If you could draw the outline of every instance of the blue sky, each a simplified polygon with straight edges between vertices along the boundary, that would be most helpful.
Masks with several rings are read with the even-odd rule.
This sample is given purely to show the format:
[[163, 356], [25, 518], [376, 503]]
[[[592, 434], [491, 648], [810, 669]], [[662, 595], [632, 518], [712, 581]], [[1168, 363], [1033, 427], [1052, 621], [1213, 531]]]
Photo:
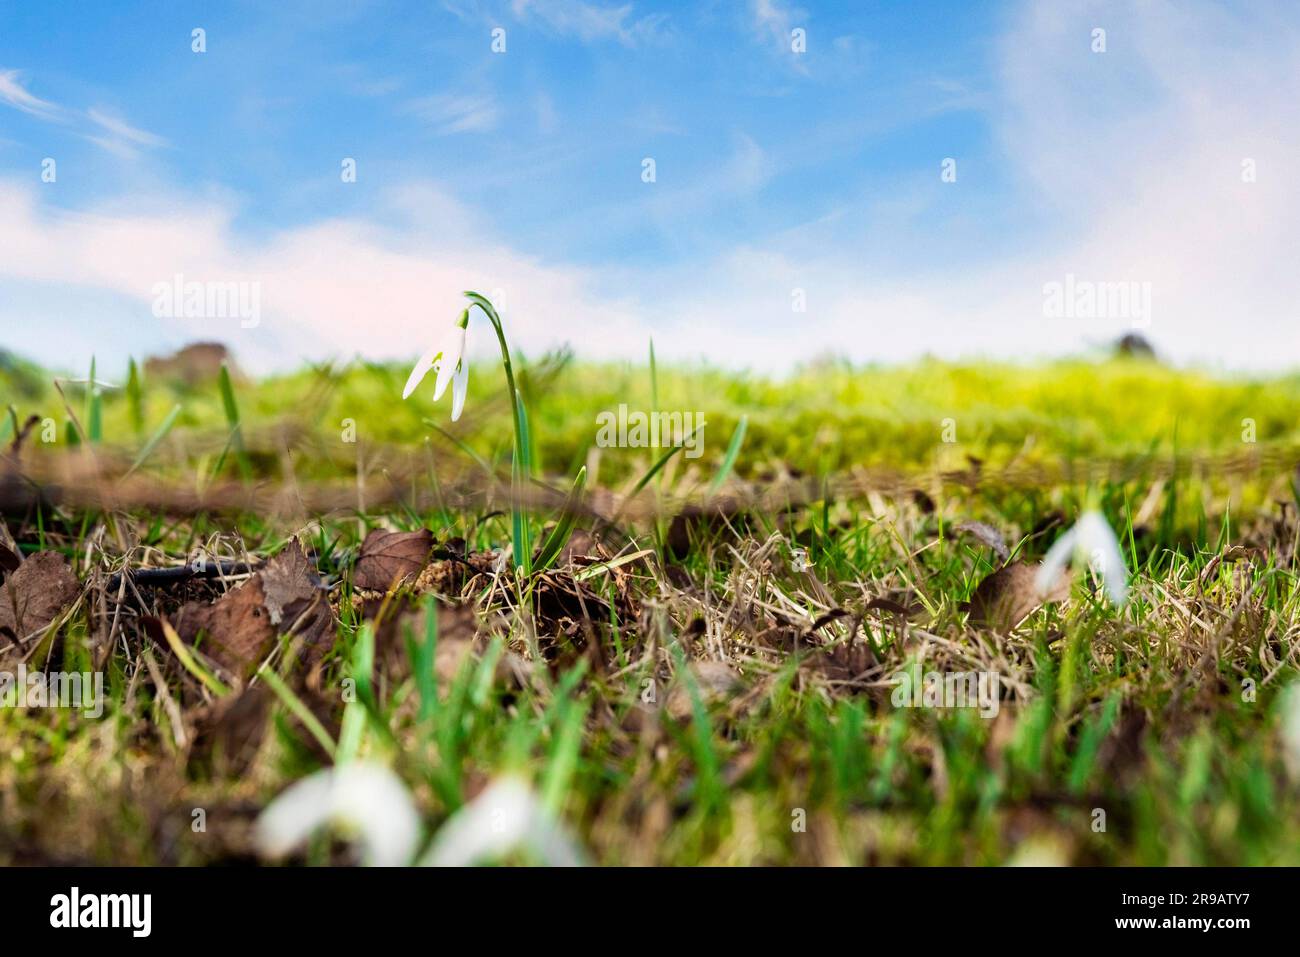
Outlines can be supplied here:
[[[0, 244], [21, 250], [0, 267], [0, 346], [75, 367], [96, 353], [109, 364], [196, 338], [222, 338], [255, 369], [329, 355], [410, 356], [454, 313], [456, 289], [478, 285], [503, 297], [512, 333], [534, 351], [565, 341], [592, 355], [642, 356], [650, 334], [666, 356], [769, 368], [835, 351], [859, 359], [903, 359], [924, 353], [1019, 356], [1080, 350], [1127, 331], [1123, 322], [1045, 318], [1043, 285], [1064, 277], [1149, 283], [1155, 304], [1144, 330], [1169, 355], [1203, 363], [1276, 364], [1295, 361], [1297, 285], [1280, 245], [1293, 240], [1298, 188], [1282, 173], [1296, 145], [1297, 18], [1280, 5], [1058, 3], [667, 3], [561, 0], [287, 3], [1, 4], [0, 16]], [[150, 313], [151, 287], [181, 272], [188, 279], [259, 283], [263, 320], [253, 329], [223, 319], [163, 320]], [[340, 181], [342, 159], [356, 159], [357, 182]], [[956, 183], [940, 178], [944, 158], [957, 160]], [[57, 160], [57, 181], [41, 182], [44, 159]], [[207, 52], [192, 52], [192, 29], [205, 30]], [[1239, 170], [1248, 157], [1262, 172], [1246, 184]], [[791, 50], [794, 29], [806, 31], [806, 52]], [[1096, 27], [1107, 29], [1105, 52], [1092, 49]], [[644, 159], [655, 160], [655, 182], [642, 181]], [[496, 28], [505, 30], [505, 53], [491, 49]], [[1271, 343], [1242, 341], [1243, 328]], [[791, 309], [798, 289], [808, 310]]]

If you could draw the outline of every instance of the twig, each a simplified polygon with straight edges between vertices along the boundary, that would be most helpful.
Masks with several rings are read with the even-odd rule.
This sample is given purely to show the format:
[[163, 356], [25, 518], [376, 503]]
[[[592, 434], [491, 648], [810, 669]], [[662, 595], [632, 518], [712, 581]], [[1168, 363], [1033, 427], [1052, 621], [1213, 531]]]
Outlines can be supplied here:
[[199, 565], [192, 564], [162, 568], [146, 568], [130, 569], [114, 574], [109, 578], [107, 586], [109, 590], [117, 589], [127, 579], [136, 584], [142, 585], [163, 586], [196, 578], [219, 578], [249, 574], [259, 567], [249, 563], [240, 561], [209, 561]]

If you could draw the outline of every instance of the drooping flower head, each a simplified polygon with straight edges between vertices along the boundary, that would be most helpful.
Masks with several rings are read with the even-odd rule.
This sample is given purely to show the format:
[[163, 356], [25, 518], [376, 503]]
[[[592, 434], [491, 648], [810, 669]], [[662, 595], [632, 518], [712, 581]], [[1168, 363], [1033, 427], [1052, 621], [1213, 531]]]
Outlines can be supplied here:
[[368, 762], [355, 762], [316, 772], [290, 786], [263, 811], [257, 822], [256, 839], [261, 852], [271, 857], [281, 857], [300, 845], [314, 832], [326, 825], [340, 826], [357, 834], [366, 863], [378, 866], [399, 866], [408, 864], [419, 837], [419, 818], [404, 783], [386, 766]]
[[1037, 574], [1036, 584], [1040, 593], [1047, 593], [1070, 562], [1074, 561], [1077, 567], [1088, 566], [1099, 576], [1112, 602], [1118, 607], [1124, 605], [1128, 590], [1128, 572], [1117, 538], [1105, 518], [1099, 511], [1090, 510], [1083, 513], [1074, 526], [1064, 533], [1050, 548]]
[[420, 357], [410, 374], [403, 391], [403, 399], [408, 398], [427, 374], [432, 370], [436, 370], [434, 401], [439, 401], [449, 383], [453, 386], [452, 422], [458, 420], [462, 412], [467, 390], [468, 364], [466, 357], [467, 333], [469, 310], [465, 308], [460, 315], [454, 327], [446, 332], [437, 344]]

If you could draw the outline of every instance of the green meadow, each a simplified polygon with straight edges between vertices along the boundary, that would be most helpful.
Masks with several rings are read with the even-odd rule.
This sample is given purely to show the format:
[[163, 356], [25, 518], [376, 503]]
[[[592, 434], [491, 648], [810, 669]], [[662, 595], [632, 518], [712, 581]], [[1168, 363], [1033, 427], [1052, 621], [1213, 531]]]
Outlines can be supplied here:
[[[0, 863], [200, 864], [272, 860], [256, 840], [258, 814], [294, 781], [353, 761], [383, 765], [403, 783], [420, 817], [419, 851], [495, 780], [521, 780], [587, 859], [600, 864], [1300, 864], [1300, 701], [1295, 700], [1300, 376], [1228, 376], [1110, 355], [1040, 363], [809, 364], [780, 377], [656, 362], [596, 364], [561, 355], [514, 358], [521, 424], [499, 365], [474, 365], [458, 422], [428, 381], [402, 401], [409, 366], [339, 362], [257, 381], [231, 371], [187, 382], [132, 369], [57, 374], [8, 356], [0, 360], [0, 507], [3, 511], [0, 668], [104, 674], [103, 714], [41, 706], [0, 708]], [[1050, 596], [1026, 586], [1051, 545], [1089, 510], [1105, 516], [1127, 569], [1128, 599], [1118, 607], [1085, 559]], [[705, 423], [698, 458], [667, 448], [599, 447], [597, 417], [617, 408], [690, 413]], [[895, 696], [901, 675], [998, 676], [992, 704]], [[276, 860], [315, 865], [365, 860], [345, 821]], [[505, 864], [537, 861], [526, 846], [500, 856]]]

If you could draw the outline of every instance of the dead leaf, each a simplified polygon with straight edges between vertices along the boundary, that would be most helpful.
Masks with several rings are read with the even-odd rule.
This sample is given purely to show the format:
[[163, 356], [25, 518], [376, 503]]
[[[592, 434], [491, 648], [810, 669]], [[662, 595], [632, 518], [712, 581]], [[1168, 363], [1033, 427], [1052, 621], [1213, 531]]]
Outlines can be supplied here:
[[1239, 545], [1233, 545], [1212, 557], [1205, 567], [1200, 578], [1200, 584], [1203, 589], [1208, 586], [1222, 564], [1230, 564], [1249, 559], [1253, 555], [1253, 550]]
[[985, 523], [974, 521], [963, 521], [953, 526], [956, 531], [969, 535], [993, 550], [1004, 564], [1010, 560], [1011, 554], [1002, 534], [995, 528]]
[[255, 575], [211, 604], [192, 602], [182, 607], [175, 618], [175, 630], [188, 644], [196, 644], [200, 651], [228, 670], [242, 676], [252, 672], [269, 651], [278, 633], [266, 606], [262, 580], [259, 575]]
[[314, 566], [296, 538], [242, 585], [230, 591], [211, 604], [189, 603], [176, 615], [175, 628], [183, 639], [192, 644], [197, 641], [199, 650], [233, 673], [245, 675], [259, 664], [280, 634], [289, 634], [300, 637], [305, 648], [304, 657], [309, 661], [319, 658], [331, 645], [334, 632], [334, 618]]
[[286, 548], [269, 560], [259, 569], [258, 574], [262, 581], [266, 608], [274, 625], [281, 625], [291, 610], [305, 600], [309, 601], [315, 598], [322, 586], [314, 564], [308, 557], [298, 541], [294, 539]]
[[33, 554], [14, 569], [0, 588], [0, 635], [19, 643], [50, 625], [80, 594], [81, 587], [63, 555], [49, 550]]
[[372, 530], [363, 541], [352, 579], [354, 587], [368, 590], [387, 591], [403, 581], [417, 579], [427, 564], [434, 545], [432, 533], [427, 528], [411, 532], [399, 532]]
[[327, 650], [333, 641], [335, 620], [314, 563], [307, 555], [298, 540], [294, 538], [288, 546], [264, 565], [257, 574], [262, 580], [266, 607], [272, 623], [280, 633], [301, 636], [307, 649], [307, 658], [314, 660]]
[[1017, 562], [999, 569], [980, 582], [969, 602], [970, 621], [973, 625], [990, 627], [1002, 631], [1010, 631], [1044, 603], [1062, 601], [1070, 594], [1071, 579], [1068, 571], [1064, 571], [1045, 596], [1039, 593], [1036, 580], [1040, 565], [1023, 562]]

